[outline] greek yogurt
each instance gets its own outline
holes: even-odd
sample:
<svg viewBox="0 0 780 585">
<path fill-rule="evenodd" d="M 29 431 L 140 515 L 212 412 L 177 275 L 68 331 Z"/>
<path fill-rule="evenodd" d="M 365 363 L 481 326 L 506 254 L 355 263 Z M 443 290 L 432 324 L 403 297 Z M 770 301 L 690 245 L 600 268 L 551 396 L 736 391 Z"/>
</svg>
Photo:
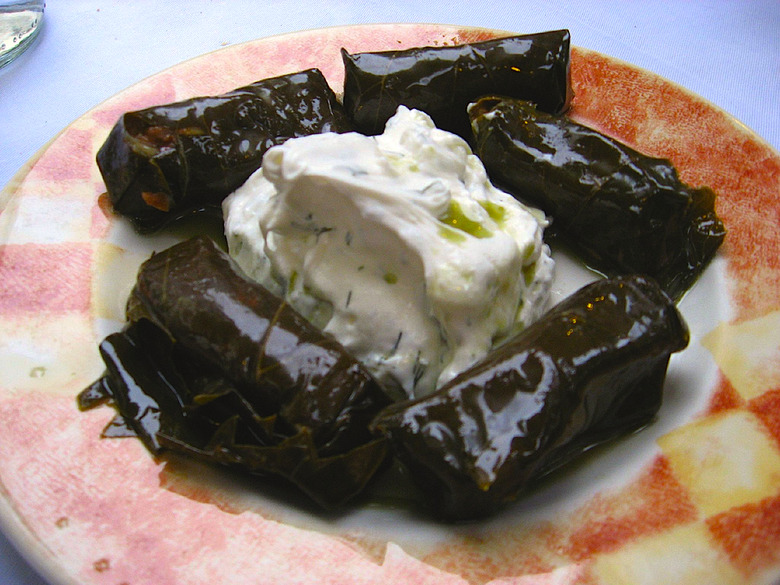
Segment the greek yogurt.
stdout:
<svg viewBox="0 0 780 585">
<path fill-rule="evenodd" d="M 362 361 L 386 387 L 409 397 L 426 395 L 482 357 L 494 346 L 540 316 L 548 307 L 554 262 L 542 238 L 547 221 L 542 212 L 525 206 L 491 184 L 481 163 L 462 138 L 436 128 L 427 114 L 401 106 L 381 136 L 329 133 L 292 139 L 267 151 L 261 168 L 224 202 L 225 230 L 230 253 L 247 274 L 280 295 L 317 326 L 336 337 L 356 358 Z"/>
</svg>

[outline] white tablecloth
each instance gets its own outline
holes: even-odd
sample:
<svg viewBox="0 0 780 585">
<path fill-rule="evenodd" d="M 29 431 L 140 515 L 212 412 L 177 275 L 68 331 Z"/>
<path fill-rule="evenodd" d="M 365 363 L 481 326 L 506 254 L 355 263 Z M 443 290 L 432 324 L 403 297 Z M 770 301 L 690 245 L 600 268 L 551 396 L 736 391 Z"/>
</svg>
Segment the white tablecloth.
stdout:
<svg viewBox="0 0 780 585">
<path fill-rule="evenodd" d="M 133 83 L 183 60 L 233 44 L 261 37 L 305 29 L 348 24 L 387 22 L 424 22 L 471 25 L 524 32 L 569 28 L 574 44 L 612 55 L 657 73 L 696 92 L 738 119 L 780 150 L 780 2 L 769 0 L 745 2 L 708 0 L 671 2 L 647 0 L 641 2 L 562 0 L 553 3 L 505 0 L 455 2 L 404 0 L 332 0 L 326 3 L 303 0 L 134 0 L 48 0 L 42 32 L 33 47 L 0 73 L 0 187 L 5 186 L 18 169 L 57 133 L 94 106 Z M 7 585 L 44 585 L 44 581 L 0 532 L 0 583 Z"/>
</svg>

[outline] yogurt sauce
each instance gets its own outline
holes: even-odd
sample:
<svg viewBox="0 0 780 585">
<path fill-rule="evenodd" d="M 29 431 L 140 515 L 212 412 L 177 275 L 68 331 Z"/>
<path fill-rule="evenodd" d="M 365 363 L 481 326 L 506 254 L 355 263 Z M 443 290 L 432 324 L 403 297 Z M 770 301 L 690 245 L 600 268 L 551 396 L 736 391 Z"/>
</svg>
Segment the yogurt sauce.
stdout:
<svg viewBox="0 0 780 585">
<path fill-rule="evenodd" d="M 408 397 L 426 395 L 486 354 L 492 346 L 540 316 L 547 309 L 554 265 L 548 247 L 541 240 L 547 221 L 541 212 L 527 207 L 490 184 L 480 161 L 462 138 L 436 128 L 427 114 L 401 106 L 380 136 L 369 137 L 355 133 L 314 135 L 290 140 L 266 152 L 261 169 L 224 201 L 225 230 L 230 253 L 246 273 L 280 295 L 317 326 L 334 336 L 388 388 L 399 388 Z"/>
</svg>

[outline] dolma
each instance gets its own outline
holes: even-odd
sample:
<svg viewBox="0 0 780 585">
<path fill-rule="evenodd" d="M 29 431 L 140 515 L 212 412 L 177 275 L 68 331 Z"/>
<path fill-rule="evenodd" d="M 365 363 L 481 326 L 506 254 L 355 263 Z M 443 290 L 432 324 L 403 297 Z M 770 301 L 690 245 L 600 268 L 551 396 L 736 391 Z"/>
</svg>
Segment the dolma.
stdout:
<svg viewBox="0 0 780 585">
<path fill-rule="evenodd" d="M 399 105 L 424 111 L 431 116 L 437 127 L 457 134 L 467 140 L 472 139 L 466 109 L 468 104 L 480 96 L 488 94 L 506 95 L 530 100 L 546 111 L 558 113 L 568 109 L 572 94 L 570 79 L 570 34 L 566 29 L 453 46 L 423 47 L 404 50 L 350 54 L 342 48 L 345 75 L 343 101 L 347 114 L 358 131 L 371 135 L 382 133 L 387 120 L 395 113 Z"/>
<path fill-rule="evenodd" d="M 386 437 L 437 514 L 447 520 L 471 519 L 491 513 L 538 480 L 592 447 L 648 424 L 659 410 L 669 357 L 688 344 L 688 329 L 673 303 L 652 280 L 640 275 L 622 278 L 598 280 L 574 293 L 517 336 L 490 352 L 485 358 L 427 397 L 386 407 L 371 425 Z"/>
<path fill-rule="evenodd" d="M 262 80 L 222 95 L 202 97 L 125 113 L 121 116 L 97 154 L 97 163 L 105 183 L 110 202 L 117 213 L 128 217 L 139 232 L 153 231 L 187 214 L 204 210 L 219 212 L 221 201 L 259 168 L 266 150 L 290 138 L 328 131 L 343 132 L 352 130 L 342 107 L 321 72 L 315 68 L 304 71 Z"/>
<path fill-rule="evenodd" d="M 128 303 L 128 326 L 106 338 L 99 347 L 107 373 L 79 395 L 79 405 L 85 409 L 110 400 L 119 412 L 120 421 L 112 423 L 110 433 L 123 424 L 154 453 L 173 451 L 256 474 L 277 477 L 292 483 L 324 508 L 337 508 L 361 492 L 387 460 L 386 441 L 371 434 L 368 422 L 390 401 L 370 374 L 331 337 L 323 334 L 279 298 L 244 276 L 229 257 L 205 236 L 184 241 L 148 259 L 139 270 L 136 285 Z"/>
<path fill-rule="evenodd" d="M 474 149 L 483 162 L 492 180 L 516 197 L 541 208 L 554 219 L 550 232 L 570 243 L 572 249 L 594 268 L 607 274 L 642 273 L 655 278 L 673 299 L 678 300 L 692 285 L 713 257 L 724 239 L 726 231 L 715 210 L 715 193 L 708 187 L 694 188 L 682 182 L 672 163 L 665 159 L 646 156 L 624 144 L 563 116 L 554 116 L 541 111 L 527 101 L 496 97 L 483 97 L 468 108 L 474 134 Z"/>
</svg>

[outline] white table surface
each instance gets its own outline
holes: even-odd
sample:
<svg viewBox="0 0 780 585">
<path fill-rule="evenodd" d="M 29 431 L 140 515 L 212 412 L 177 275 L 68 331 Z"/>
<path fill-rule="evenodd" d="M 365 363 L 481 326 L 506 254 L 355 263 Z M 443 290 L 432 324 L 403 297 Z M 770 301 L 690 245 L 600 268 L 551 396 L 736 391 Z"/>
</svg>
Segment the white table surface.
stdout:
<svg viewBox="0 0 780 585">
<path fill-rule="evenodd" d="M 482 26 L 527 33 L 568 27 L 574 44 L 608 54 L 645 68 L 687 87 L 734 116 L 780 151 L 780 3 L 776 0 L 748 1 L 609 1 L 559 0 L 553 3 L 521 0 L 462 1 L 418 0 L 331 0 L 325 3 L 302 0 L 48 0 L 41 34 L 33 47 L 0 73 L 0 188 L 6 185 L 20 167 L 62 129 L 102 101 L 143 78 L 189 58 L 241 42 L 292 31 L 338 25 L 385 22 L 425 22 Z M 0 585 L 42 585 L 46 583 L 0 531 Z"/>
</svg>

